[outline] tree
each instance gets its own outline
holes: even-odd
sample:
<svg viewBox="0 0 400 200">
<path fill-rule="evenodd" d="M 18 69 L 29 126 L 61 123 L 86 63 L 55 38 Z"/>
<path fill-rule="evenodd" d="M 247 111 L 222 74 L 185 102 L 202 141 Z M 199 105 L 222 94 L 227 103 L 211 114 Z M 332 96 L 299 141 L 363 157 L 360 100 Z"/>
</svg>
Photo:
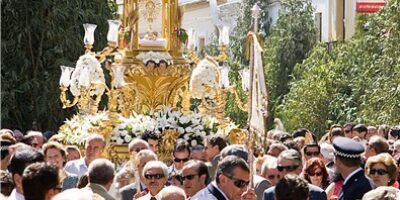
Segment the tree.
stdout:
<svg viewBox="0 0 400 200">
<path fill-rule="evenodd" d="M 292 79 L 292 73 L 295 65 L 302 62 L 306 58 L 316 42 L 316 31 L 313 19 L 313 8 L 310 1 L 306 0 L 284 0 L 282 3 L 282 7 L 276 25 L 271 28 L 270 34 L 265 43 L 264 61 L 265 67 L 266 77 L 269 95 L 270 109 L 270 122 L 274 118 L 277 107 L 281 104 L 283 98 L 289 91 L 289 83 Z"/>
<path fill-rule="evenodd" d="M 37 1 L 25 0 L 19 1 L 5 0 L 1 2 L 2 8 L 2 53 L 1 62 L 2 66 L 1 77 L 2 81 L 1 96 L 1 117 L 2 127 L 17 128 L 24 130 L 32 129 L 47 130 L 56 130 L 65 118 L 71 114 L 71 109 L 69 112 L 62 109 L 59 99 L 58 79 L 61 73 L 59 66 L 64 65 L 74 66 L 77 59 L 84 53 L 83 42 L 83 32 L 82 23 L 94 23 L 98 25 L 95 37 L 96 39 L 94 49 L 98 50 L 106 45 L 107 19 L 113 18 L 112 14 L 115 10 L 115 5 L 104 0 L 80 1 L 69 1 L 51 0 Z"/>
<path fill-rule="evenodd" d="M 290 92 L 286 95 L 283 105 L 279 108 L 278 115 L 284 119 L 285 125 L 292 129 L 300 127 L 306 127 L 322 135 L 332 123 L 343 123 L 353 121 L 374 125 L 383 124 L 395 125 L 399 123 L 400 113 L 400 101 L 398 97 L 400 92 L 400 45 L 400 23 L 400 0 L 387 1 L 387 4 L 380 13 L 360 17 L 359 24 L 368 24 L 369 28 L 365 30 L 358 26 L 356 35 L 350 40 L 340 44 L 330 52 L 322 45 L 314 49 L 310 56 L 301 64 L 295 66 L 295 80 L 291 83 Z"/>
</svg>

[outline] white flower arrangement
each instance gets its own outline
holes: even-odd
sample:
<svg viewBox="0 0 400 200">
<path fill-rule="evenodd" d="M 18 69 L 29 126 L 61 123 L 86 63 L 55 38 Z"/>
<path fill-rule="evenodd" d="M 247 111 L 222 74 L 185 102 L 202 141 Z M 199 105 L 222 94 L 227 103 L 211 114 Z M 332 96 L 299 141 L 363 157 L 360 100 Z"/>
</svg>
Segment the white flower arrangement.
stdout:
<svg viewBox="0 0 400 200">
<path fill-rule="evenodd" d="M 120 144 L 128 144 L 133 139 L 141 136 L 144 132 L 149 131 L 162 135 L 165 130 L 171 129 L 179 133 L 178 138 L 185 140 L 192 146 L 203 144 L 205 137 L 218 131 L 218 121 L 214 118 L 204 118 L 199 114 L 195 112 L 184 114 L 182 112 L 173 110 L 172 108 L 166 107 L 160 111 L 154 112 L 149 115 L 135 114 L 132 116 L 127 118 L 120 116 L 119 119 L 119 123 L 110 128 L 110 123 L 103 123 L 109 120 L 107 112 L 101 112 L 94 115 L 76 115 L 66 122 L 60 129 L 59 134 L 61 138 L 71 144 L 83 145 L 89 134 L 96 133 L 107 135 L 111 132 L 112 133 L 109 139 L 110 142 Z M 99 132 L 103 130 L 105 132 Z"/>
<path fill-rule="evenodd" d="M 66 120 L 63 126 L 61 126 L 58 134 L 60 138 L 70 144 L 75 144 L 81 146 L 83 146 L 87 137 L 93 133 L 97 133 L 102 134 L 97 131 L 103 126 L 104 126 L 104 122 L 109 120 L 108 116 L 106 112 L 100 112 L 94 115 L 74 115 L 70 120 Z"/>
<path fill-rule="evenodd" d="M 206 58 L 201 61 L 193 71 L 190 80 L 190 91 L 191 97 L 199 99 L 203 99 L 203 97 L 211 97 L 215 95 L 216 94 L 209 93 L 213 91 L 211 91 L 207 92 L 207 90 L 206 86 L 208 86 L 214 88 L 219 87 L 219 83 L 218 79 L 219 73 L 218 64 L 213 60 L 209 58 Z"/>
<path fill-rule="evenodd" d="M 119 144 L 128 143 L 133 139 L 137 137 L 140 137 L 140 135 L 147 131 L 153 131 L 155 127 L 155 120 L 149 116 L 143 115 L 135 115 L 132 117 L 127 118 L 120 116 L 119 121 L 121 122 L 117 125 L 116 125 L 113 131 L 110 141 Z"/>
<path fill-rule="evenodd" d="M 160 63 L 160 61 L 164 61 L 165 62 L 169 65 L 173 64 L 173 61 L 171 55 L 167 52 L 156 52 L 151 51 L 147 52 L 143 52 L 136 56 L 137 59 L 142 60 L 142 61 L 145 65 L 148 61 L 153 61 L 156 63 Z"/>
<path fill-rule="evenodd" d="M 83 54 L 77 62 L 75 69 L 72 73 L 70 83 L 70 89 L 71 93 L 75 96 L 80 96 L 80 91 L 79 89 L 84 82 L 93 83 L 98 83 L 100 84 L 95 84 L 91 86 L 90 96 L 96 95 L 100 95 L 104 93 L 105 89 L 104 82 L 105 84 L 105 79 L 103 71 L 100 63 L 93 55 L 89 54 Z M 84 75 L 85 67 L 88 71 Z"/>
</svg>

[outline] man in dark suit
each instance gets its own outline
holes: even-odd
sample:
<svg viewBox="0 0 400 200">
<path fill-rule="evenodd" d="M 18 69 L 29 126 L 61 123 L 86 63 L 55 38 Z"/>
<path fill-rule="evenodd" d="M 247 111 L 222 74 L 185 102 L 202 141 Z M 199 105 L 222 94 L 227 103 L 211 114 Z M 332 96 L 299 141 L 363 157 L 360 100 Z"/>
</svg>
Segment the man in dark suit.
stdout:
<svg viewBox="0 0 400 200">
<path fill-rule="evenodd" d="M 136 180 L 140 180 L 137 184 L 136 182 L 125 186 L 120 189 L 121 197 L 122 200 L 132 200 L 133 196 L 137 193 L 137 188 L 139 188 L 140 192 L 147 191 L 146 187 L 144 183 L 144 178 L 142 175 L 143 168 L 147 162 L 154 160 L 157 160 L 157 155 L 156 157 L 155 153 L 150 150 L 142 150 L 135 156 L 138 161 L 136 168 L 139 171 L 135 175 L 140 177 Z"/>
<path fill-rule="evenodd" d="M 246 149 L 243 145 L 230 145 L 226 147 L 221 151 L 221 157 L 224 158 L 230 155 L 231 155 L 237 156 L 248 162 L 248 153 Z M 266 179 L 258 175 L 254 174 L 252 176 L 254 189 L 257 196 L 257 200 L 262 200 L 263 193 L 267 188 L 271 187 L 271 183 Z"/>
<path fill-rule="evenodd" d="M 279 172 L 281 177 L 283 177 L 288 174 L 299 175 L 302 171 L 303 164 L 302 163 L 302 158 L 299 152 L 293 149 L 289 149 L 284 151 L 279 154 L 278 159 L 278 164 L 277 168 Z M 326 193 L 320 188 L 311 184 L 308 184 L 309 194 L 309 199 L 312 200 L 326 200 L 327 198 Z M 264 191 L 263 198 L 263 200 L 274 200 L 275 198 L 275 187 L 271 187 Z"/>
<path fill-rule="evenodd" d="M 366 176 L 363 169 L 361 167 L 361 155 L 364 151 L 364 147 L 361 143 L 354 140 L 342 137 L 338 137 L 333 142 L 333 146 L 335 150 L 335 164 L 336 168 L 340 173 L 344 179 L 344 184 L 341 192 L 339 196 L 339 200 L 350 200 L 361 199 L 365 193 L 375 188 L 373 181 Z"/>
</svg>

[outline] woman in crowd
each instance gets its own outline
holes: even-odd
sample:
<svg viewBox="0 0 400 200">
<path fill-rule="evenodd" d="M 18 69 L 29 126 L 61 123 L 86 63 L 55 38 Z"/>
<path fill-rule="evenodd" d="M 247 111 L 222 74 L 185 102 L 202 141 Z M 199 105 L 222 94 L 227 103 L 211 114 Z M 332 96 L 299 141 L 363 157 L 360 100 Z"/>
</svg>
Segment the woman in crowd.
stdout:
<svg viewBox="0 0 400 200">
<path fill-rule="evenodd" d="M 324 189 L 329 185 L 329 176 L 325 167 L 325 165 L 321 158 L 315 157 L 308 160 L 304 169 L 303 173 L 304 177 L 309 183 Z"/>
<path fill-rule="evenodd" d="M 382 186 L 394 186 L 398 189 L 397 176 L 397 167 L 396 162 L 390 154 L 386 153 L 382 153 L 377 155 L 376 155 L 369 158 L 368 159 L 366 163 L 366 171 L 368 175 L 374 182 L 377 187 Z"/>
<path fill-rule="evenodd" d="M 62 190 L 70 189 L 71 188 L 75 188 L 78 181 L 78 177 L 75 175 L 70 174 L 64 170 L 64 166 L 67 160 L 67 155 L 66 151 L 61 144 L 60 144 L 56 142 L 49 142 L 43 145 L 43 151 L 45 158 L 46 162 L 47 162 L 56 166 L 59 168 L 60 178 L 62 185 Z"/>
</svg>

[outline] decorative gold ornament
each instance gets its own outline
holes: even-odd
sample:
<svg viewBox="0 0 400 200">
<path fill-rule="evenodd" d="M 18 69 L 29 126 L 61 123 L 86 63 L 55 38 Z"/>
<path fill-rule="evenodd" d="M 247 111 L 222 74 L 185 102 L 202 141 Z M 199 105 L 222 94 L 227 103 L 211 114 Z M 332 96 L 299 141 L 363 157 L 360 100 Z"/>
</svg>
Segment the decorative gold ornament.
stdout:
<svg viewBox="0 0 400 200">
<path fill-rule="evenodd" d="M 162 134 L 162 138 L 160 143 L 159 144 L 159 150 L 158 154 L 159 156 L 159 160 L 160 160 L 168 164 L 172 164 L 172 160 L 171 156 L 177 139 L 178 139 L 179 133 L 173 130 L 165 130 Z"/>
</svg>

